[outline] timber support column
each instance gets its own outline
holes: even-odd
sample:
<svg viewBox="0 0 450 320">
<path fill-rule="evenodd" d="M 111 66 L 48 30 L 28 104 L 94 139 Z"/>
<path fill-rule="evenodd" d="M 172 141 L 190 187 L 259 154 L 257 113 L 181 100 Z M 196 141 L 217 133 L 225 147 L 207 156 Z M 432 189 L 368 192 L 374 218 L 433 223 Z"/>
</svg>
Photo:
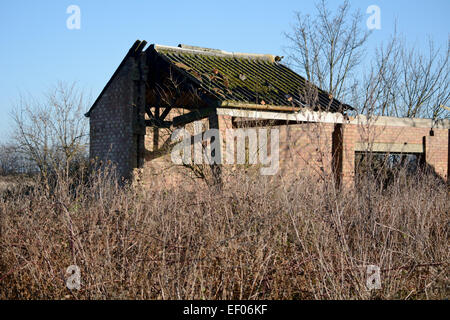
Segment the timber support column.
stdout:
<svg viewBox="0 0 450 320">
<path fill-rule="evenodd" d="M 128 160 L 131 171 L 131 175 L 130 178 L 135 182 L 140 181 L 142 176 L 142 169 L 144 165 L 145 153 L 145 136 L 146 132 L 145 117 L 146 93 L 146 83 L 148 71 L 147 62 L 146 64 L 147 58 L 145 53 L 141 53 L 132 57 L 132 67 L 131 71 L 132 89 L 132 144 Z"/>
<path fill-rule="evenodd" d="M 220 136 L 216 137 L 212 137 L 210 143 L 212 147 L 213 144 L 219 147 L 217 148 L 211 148 L 211 158 L 215 160 L 212 161 L 218 161 L 218 163 L 215 162 L 210 165 L 213 181 L 214 186 L 221 190 L 223 181 L 222 180 L 222 174 L 223 154 L 224 156 L 223 149 L 223 133 L 221 129 L 223 125 L 221 122 L 221 116 L 217 115 L 216 111 L 208 116 L 208 121 L 209 129 L 217 129 Z M 216 138 L 220 141 L 215 141 Z"/>
</svg>

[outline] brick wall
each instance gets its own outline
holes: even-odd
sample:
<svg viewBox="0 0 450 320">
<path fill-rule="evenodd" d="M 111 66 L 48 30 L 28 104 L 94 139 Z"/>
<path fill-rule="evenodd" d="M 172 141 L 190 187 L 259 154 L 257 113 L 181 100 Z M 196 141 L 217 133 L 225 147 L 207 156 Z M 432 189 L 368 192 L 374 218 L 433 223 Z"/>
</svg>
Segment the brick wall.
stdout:
<svg viewBox="0 0 450 320">
<path fill-rule="evenodd" d="M 256 129 L 261 128 L 274 129 L 279 131 L 279 169 L 275 176 L 282 179 L 287 183 L 299 176 L 307 174 L 314 176 L 319 179 L 330 179 L 332 174 L 332 133 L 335 125 L 331 124 L 303 123 L 302 124 L 276 125 L 257 126 Z M 225 135 L 225 130 L 236 127 L 233 123 L 231 116 L 223 115 L 218 116 L 219 129 L 222 135 Z M 246 123 L 241 125 L 244 128 L 254 126 Z M 222 148 L 223 155 L 227 152 L 225 144 Z M 237 166 L 224 166 L 232 170 Z M 269 133 L 268 146 L 270 150 L 270 135 Z M 236 140 L 234 150 L 237 150 Z M 259 167 L 261 165 L 258 158 Z"/>
<path fill-rule="evenodd" d="M 303 123 L 305 124 L 296 124 L 284 126 L 279 126 L 273 127 L 279 130 L 280 134 L 280 174 L 285 177 L 309 174 L 324 179 L 329 179 L 332 172 L 332 139 L 333 125 L 329 124 Z"/>
<path fill-rule="evenodd" d="M 139 168 L 141 181 L 157 181 L 169 187 L 177 187 L 181 181 L 185 185 L 191 183 L 195 187 L 196 176 L 193 171 L 181 166 L 175 166 L 170 159 L 170 136 L 174 129 L 145 127 L 142 120 L 146 118 L 143 107 L 145 93 L 141 81 L 142 75 L 135 75 L 141 71 L 138 59 L 130 57 L 116 75 L 90 115 L 90 157 L 105 161 L 109 160 L 117 165 L 119 175 L 128 178 L 133 177 L 133 170 Z M 335 179 L 338 183 L 349 186 L 353 186 L 355 167 L 355 152 L 357 144 L 362 142 L 384 144 L 422 145 L 427 165 L 444 179 L 448 180 L 449 164 L 449 129 L 434 129 L 430 136 L 430 128 L 399 126 L 385 126 L 315 123 L 294 123 L 294 124 L 270 126 L 279 130 L 280 146 L 280 168 L 277 176 L 288 179 L 307 174 L 322 179 Z M 218 128 L 224 137 L 226 129 L 234 127 L 232 116 L 213 115 L 202 120 L 205 130 L 211 127 Z M 166 120 L 187 112 L 179 109 L 174 109 L 167 115 Z M 187 129 L 193 132 L 192 124 L 188 124 Z M 225 154 L 225 146 L 222 146 L 222 153 Z"/>
<path fill-rule="evenodd" d="M 404 145 L 406 150 L 408 145 L 422 145 L 426 163 L 428 168 L 444 179 L 448 181 L 448 174 L 449 166 L 448 162 L 449 148 L 449 129 L 436 129 L 415 127 L 383 126 L 357 126 L 358 133 L 356 137 L 357 142 L 368 141 L 372 143 L 388 143 Z"/>
<path fill-rule="evenodd" d="M 129 58 L 118 73 L 111 82 L 108 88 L 100 98 L 95 107 L 90 114 L 90 157 L 104 163 L 109 161 L 117 165 L 117 171 L 120 176 L 127 178 L 131 178 L 131 170 L 135 166 L 134 157 L 136 151 L 133 130 L 133 124 L 137 111 L 133 106 L 134 92 L 134 83 L 131 79 L 132 74 L 131 70 L 135 67 L 135 62 L 133 58 Z"/>
<path fill-rule="evenodd" d="M 448 163 L 449 161 L 448 157 L 449 153 L 448 147 L 449 145 L 449 134 L 450 130 L 434 129 L 434 136 L 429 136 L 431 135 L 424 136 L 425 154 L 425 160 L 429 167 L 440 176 L 448 181 L 449 167 Z"/>
<path fill-rule="evenodd" d="M 399 126 L 389 126 L 342 124 L 312 123 L 295 124 L 270 126 L 279 130 L 280 134 L 280 166 L 279 175 L 284 179 L 292 179 L 299 175 L 310 175 L 325 179 L 336 178 L 337 182 L 345 186 L 352 187 L 354 183 L 355 167 L 355 151 L 358 143 L 379 144 L 386 144 L 386 152 L 389 152 L 389 145 L 405 145 L 404 152 L 408 152 L 407 146 L 423 146 L 424 155 L 427 166 L 443 179 L 448 181 L 449 165 L 449 129 L 433 129 L 433 136 L 430 135 L 430 128 Z M 221 132 L 228 128 L 232 127 L 232 120 L 230 116 L 219 116 L 219 127 Z"/>
</svg>

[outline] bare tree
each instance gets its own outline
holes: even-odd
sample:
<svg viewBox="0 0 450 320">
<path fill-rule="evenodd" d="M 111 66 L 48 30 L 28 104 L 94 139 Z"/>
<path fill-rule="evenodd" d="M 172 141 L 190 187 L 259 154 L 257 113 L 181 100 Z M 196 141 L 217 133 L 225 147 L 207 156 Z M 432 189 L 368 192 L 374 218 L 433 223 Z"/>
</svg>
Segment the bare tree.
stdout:
<svg viewBox="0 0 450 320">
<path fill-rule="evenodd" d="M 432 40 L 429 39 L 428 54 L 424 54 L 413 48 L 410 49 L 405 46 L 401 47 L 400 72 L 400 78 L 397 83 L 396 90 L 398 93 L 397 104 L 400 110 L 395 110 L 396 114 L 406 117 L 422 117 L 435 118 L 444 116 L 448 117 L 450 113 L 440 106 L 444 106 L 448 103 L 450 96 L 450 80 L 449 76 L 450 68 L 449 64 L 450 42 L 447 46 L 447 50 L 443 52 L 436 48 Z"/>
<path fill-rule="evenodd" d="M 296 13 L 296 20 L 291 32 L 284 34 L 291 44 L 287 48 L 288 58 L 293 67 L 298 69 L 300 73 L 305 74 L 308 81 L 313 83 L 332 94 L 336 99 L 345 99 L 350 92 L 350 84 L 356 68 L 361 61 L 366 43 L 370 33 L 361 29 L 362 21 L 362 14 L 358 11 L 351 13 L 348 1 L 343 3 L 334 15 L 327 7 L 327 1 L 323 0 L 316 5 L 317 12 L 315 16 L 306 15 L 299 12 Z"/>
<path fill-rule="evenodd" d="M 449 63 L 450 39 L 445 50 L 436 47 L 433 41 L 429 40 L 427 52 L 421 52 L 417 48 L 409 46 L 395 31 L 388 43 L 377 48 L 369 66 L 363 68 L 362 59 L 370 32 L 360 28 L 364 25 L 360 11 L 351 12 L 349 2 L 345 1 L 334 15 L 328 8 L 327 1 L 323 0 L 316 5 L 317 12 L 313 17 L 296 12 L 296 21 L 291 32 L 285 34 L 290 44 L 287 50 L 290 63 L 302 73 L 306 75 L 307 80 L 327 91 L 336 98 L 342 101 L 352 101 L 352 105 L 361 113 L 372 115 L 378 115 L 404 117 L 448 118 L 450 114 L 447 106 L 450 96 L 450 68 Z"/>
<path fill-rule="evenodd" d="M 87 122 L 83 114 L 87 104 L 84 94 L 73 84 L 59 82 L 56 86 L 49 90 L 42 101 L 30 96 L 21 96 L 12 113 L 12 119 L 15 127 L 13 139 L 19 153 L 36 165 L 43 177 L 47 178 L 51 170 L 61 169 L 69 175 L 70 166 L 74 161 L 85 155 L 88 141 L 87 130 Z"/>
<path fill-rule="evenodd" d="M 450 97 L 449 86 L 449 58 L 450 46 L 443 52 L 436 48 L 432 40 L 429 41 L 428 54 L 423 54 L 413 47 L 409 48 L 399 36 L 394 35 L 386 45 L 380 45 L 376 52 L 374 62 L 365 77 L 354 87 L 353 96 L 353 105 L 362 113 L 370 115 L 405 117 L 422 117 L 435 119 L 440 118 L 448 118 L 450 114 L 447 105 Z"/>
<path fill-rule="evenodd" d="M 356 79 L 352 87 L 352 105 L 357 109 L 359 113 L 368 115 L 370 117 L 378 115 L 394 115 L 393 112 L 395 109 L 398 91 L 397 84 L 400 74 L 399 59 L 401 47 L 399 44 L 397 36 L 392 36 L 386 45 L 382 44 L 375 50 L 375 58 L 372 63 L 360 79 Z"/>
</svg>

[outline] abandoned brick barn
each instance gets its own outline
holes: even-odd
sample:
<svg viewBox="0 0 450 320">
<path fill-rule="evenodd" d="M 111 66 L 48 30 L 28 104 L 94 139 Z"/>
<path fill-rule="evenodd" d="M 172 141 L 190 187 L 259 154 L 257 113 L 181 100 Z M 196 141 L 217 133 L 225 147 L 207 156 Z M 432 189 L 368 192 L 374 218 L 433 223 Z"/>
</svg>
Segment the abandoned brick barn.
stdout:
<svg viewBox="0 0 450 320">
<path fill-rule="evenodd" d="M 279 130 L 279 169 L 276 176 L 286 178 L 301 174 L 315 174 L 333 177 L 341 184 L 353 185 L 358 155 L 368 151 L 378 154 L 401 154 L 414 156 L 444 180 L 448 180 L 449 164 L 449 120 L 415 119 L 408 118 L 352 116 L 352 107 L 340 102 L 327 93 L 309 83 L 302 77 L 281 63 L 278 56 L 258 54 L 233 53 L 220 50 L 183 45 L 176 47 L 153 45 L 146 47 L 146 41 L 136 41 L 127 54 L 86 115 L 90 120 L 90 157 L 115 163 L 120 176 L 129 179 L 139 175 L 143 181 L 150 179 L 159 181 L 168 186 L 177 186 L 185 173 L 195 177 L 185 166 L 176 166 L 171 162 L 170 153 L 171 147 L 170 136 L 175 128 L 192 125 L 193 121 L 201 121 L 205 128 L 216 128 L 222 134 L 228 128 L 259 127 L 275 128 Z M 225 146 L 220 146 L 219 152 L 225 152 Z"/>
</svg>

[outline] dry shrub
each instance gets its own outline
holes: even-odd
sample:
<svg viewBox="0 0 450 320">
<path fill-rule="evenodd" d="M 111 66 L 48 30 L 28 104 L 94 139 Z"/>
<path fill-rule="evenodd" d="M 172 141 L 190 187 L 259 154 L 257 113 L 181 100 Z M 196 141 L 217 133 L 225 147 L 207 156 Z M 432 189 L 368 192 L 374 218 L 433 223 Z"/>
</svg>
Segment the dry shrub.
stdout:
<svg viewBox="0 0 450 320">
<path fill-rule="evenodd" d="M 200 186 L 196 191 L 179 189 L 170 191 L 149 187 L 146 191 L 134 186 L 120 187 L 110 175 L 97 172 L 75 188 L 68 179 L 60 179 L 52 191 L 37 187 L 25 194 L 18 192 L 3 199 L 0 204 L 1 222 L 0 299 L 324 299 L 441 299 L 449 296 L 448 277 L 449 204 L 447 187 L 431 176 L 409 178 L 401 175 L 387 188 L 382 188 L 370 180 L 360 182 L 357 189 L 337 190 L 332 183 L 316 182 L 310 177 L 299 178 L 295 181 L 278 186 L 269 178 L 236 174 L 220 191 Z M 366 265 L 378 265 L 381 269 L 382 289 L 370 291 L 366 289 Z M 81 270 L 81 290 L 70 291 L 65 285 L 68 265 L 78 265 Z"/>
</svg>

